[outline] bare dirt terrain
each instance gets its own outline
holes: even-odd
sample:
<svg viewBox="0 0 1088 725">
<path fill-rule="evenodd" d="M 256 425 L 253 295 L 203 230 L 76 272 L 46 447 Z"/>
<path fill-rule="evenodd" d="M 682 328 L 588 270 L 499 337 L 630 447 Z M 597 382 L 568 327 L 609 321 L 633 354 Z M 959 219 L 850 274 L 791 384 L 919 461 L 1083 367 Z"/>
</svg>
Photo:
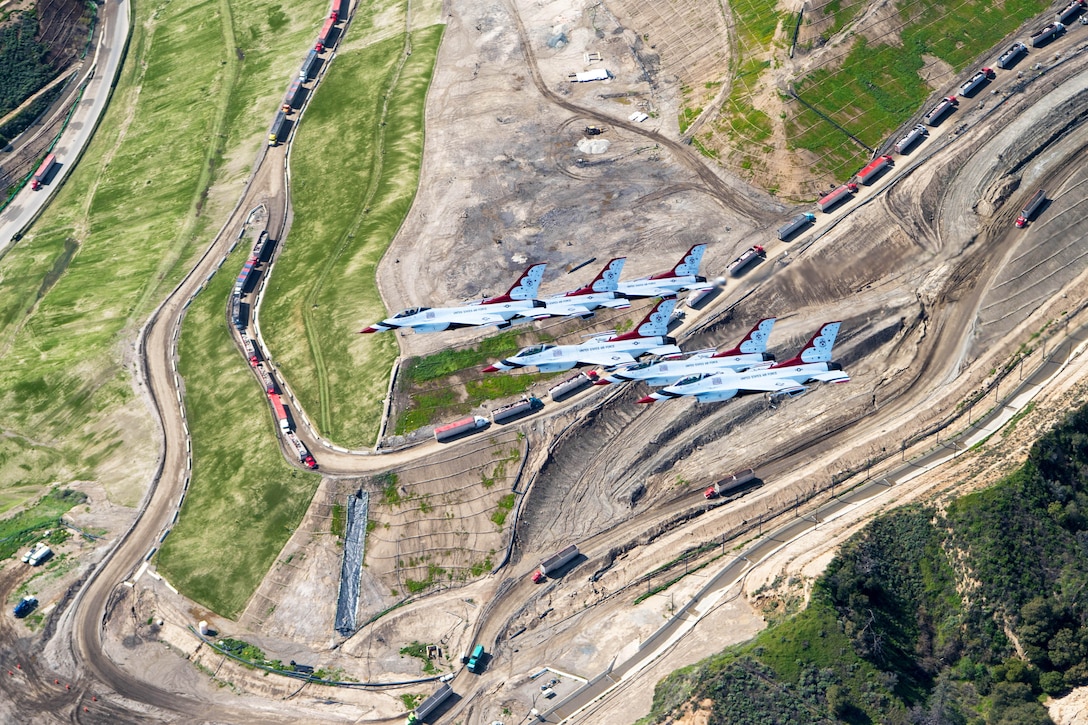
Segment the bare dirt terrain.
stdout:
<svg viewBox="0 0 1088 725">
<path fill-rule="evenodd" d="M 778 204 L 713 171 L 665 125 L 630 123 L 631 99 L 670 79 L 637 75 L 630 34 L 614 16 L 568 3 L 495 3 L 452 6 L 428 105 L 428 134 L 419 199 L 379 270 L 381 290 L 390 309 L 496 292 L 530 261 L 550 261 L 544 292 L 563 290 L 555 274 L 590 257 L 629 256 L 628 276 L 658 271 L 696 240 L 712 243 L 705 264 L 711 277 L 744 246 L 767 242 L 769 259 L 726 288 L 712 309 L 683 327 L 688 350 L 733 343 L 759 316 L 778 315 L 771 349 L 786 358 L 826 319 L 844 321 L 835 354 L 852 377 L 850 385 L 821 388 L 771 409 L 760 395 L 708 406 L 682 400 L 635 406 L 644 389 L 602 387 L 514 427 L 449 446 L 421 446 L 386 457 L 353 455 L 306 438 L 328 478 L 240 622 L 223 621 L 197 609 L 148 571 L 135 581 L 134 571 L 173 510 L 187 470 L 182 418 L 174 404 L 170 339 L 186 296 L 173 296 L 148 329 L 147 389 L 161 415 L 166 442 L 162 475 L 144 516 L 84 595 L 51 624 L 65 636 L 53 640 L 33 686 L 12 690 L 23 708 L 77 715 L 84 701 L 50 686 L 52 672 L 77 673 L 80 699 L 106 681 L 115 690 L 95 716 L 237 720 L 401 720 L 405 709 L 399 694 L 428 694 L 437 684 L 420 681 L 423 663 L 399 652 L 412 641 L 437 645 L 436 672 L 457 672 L 452 684 L 459 696 L 440 721 L 519 722 L 532 707 L 547 707 L 532 676 L 546 666 L 561 674 L 561 697 L 630 655 L 729 560 L 731 548 L 760 534 L 777 514 L 796 518 L 800 501 L 819 496 L 845 471 L 875 470 L 933 446 L 932 426 L 989 408 L 1004 383 L 994 377 L 1024 344 L 1036 349 L 1023 363 L 1032 368 L 1084 318 L 1083 164 L 1087 78 L 1082 35 L 1070 34 L 1058 48 L 1070 59 L 1030 83 L 1002 77 L 1000 103 L 961 108 L 944 130 L 828 226 L 788 246 L 769 241 L 784 212 Z M 762 624 L 756 605 L 799 598 L 842 539 L 891 500 L 932 499 L 957 480 L 989 481 L 1021 458 L 1032 436 L 1083 398 L 1084 358 L 1078 358 L 1009 437 L 995 436 L 983 449 L 829 523 L 746 578 L 742 596 L 726 596 L 695 630 L 573 722 L 629 722 L 647 713 L 653 683 L 671 669 L 751 636 Z M 372 495 L 361 621 L 398 601 L 413 579 L 443 584 L 342 640 L 331 634 L 339 545 L 331 531 L 333 505 L 360 485 Z M 221 633 L 254 642 L 273 657 L 324 666 L 356 681 L 411 681 L 379 691 L 328 689 L 245 669 L 208 650 L 186 629 L 202 618 Z M 282 156 L 271 151 L 241 206 L 268 203 L 274 228 L 284 223 Z M 707 503 L 699 492 L 709 483 L 746 465 L 755 467 L 766 484 L 734 501 Z M 537 585 L 527 578 L 541 558 L 574 541 L 584 555 L 562 577 Z M 599 52 L 616 77 L 605 85 L 572 86 L 566 78 L 588 52 Z M 435 351 L 489 332 L 402 336 L 405 355 Z M 1011 226 L 1023 201 L 1040 185 L 1054 201 L 1027 230 Z M 587 123 L 607 125 L 608 147 L 598 160 L 576 146 Z M 478 641 L 493 655 L 487 671 L 478 677 L 459 670 L 460 655 Z M 496 462 L 524 440 L 528 451 L 520 477 Z M 516 480 L 517 501 L 502 525 L 489 518 Z M 24 629 L 10 639 L 21 655 L 39 647 Z M 218 260 L 210 252 L 186 284 L 195 286 Z M 234 217 L 212 251 L 220 252 L 241 224 Z M 0 592 L 13 591 L 17 576 L 4 569 Z M 636 603 L 638 597 L 679 576 L 675 585 Z M 451 577 L 488 560 L 477 576 Z M 562 48 L 548 44 L 560 32 L 569 39 Z M 983 399 L 959 408 L 975 392 Z"/>
</svg>

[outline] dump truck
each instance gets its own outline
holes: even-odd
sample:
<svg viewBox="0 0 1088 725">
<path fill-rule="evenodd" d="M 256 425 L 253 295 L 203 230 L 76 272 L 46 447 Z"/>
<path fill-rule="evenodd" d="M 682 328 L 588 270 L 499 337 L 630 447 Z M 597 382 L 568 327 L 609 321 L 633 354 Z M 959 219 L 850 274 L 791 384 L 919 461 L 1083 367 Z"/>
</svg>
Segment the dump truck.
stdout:
<svg viewBox="0 0 1088 725">
<path fill-rule="evenodd" d="M 853 183 L 848 183 L 837 188 L 827 195 L 818 200 L 817 206 L 821 212 L 827 212 L 834 207 L 850 198 L 851 194 L 855 193 L 858 189 L 857 185 Z"/>
<path fill-rule="evenodd" d="M 406 720 L 406 725 L 416 725 L 425 719 L 442 705 L 453 693 L 453 691 L 449 684 L 444 684 L 438 689 L 432 695 L 419 704 Z"/>
<path fill-rule="evenodd" d="M 56 155 L 50 152 L 45 158 L 32 176 L 31 185 L 32 190 L 39 190 L 43 184 L 46 182 L 56 163 Z"/>
<path fill-rule="evenodd" d="M 549 396 L 555 403 L 571 396 L 589 386 L 595 382 L 598 376 L 597 371 L 588 371 L 584 372 L 580 372 L 556 385 L 549 389 Z"/>
<path fill-rule="evenodd" d="M 997 64 L 1000 69 L 1008 69 L 1016 64 L 1020 57 L 1028 53 L 1028 47 L 1023 42 L 1016 42 L 999 57 Z"/>
<path fill-rule="evenodd" d="M 1086 6 L 1085 0 L 1072 0 L 1064 9 L 1058 12 L 1057 16 L 1058 22 L 1065 24 L 1070 22 L 1076 18 Z"/>
<path fill-rule="evenodd" d="M 897 153 L 904 154 L 924 137 L 928 135 L 925 125 L 918 124 L 905 136 L 895 144 L 895 150 Z"/>
<path fill-rule="evenodd" d="M 858 184 L 869 185 L 887 169 L 893 165 L 893 161 L 890 156 L 884 155 L 878 157 L 872 161 L 857 173 Z"/>
<path fill-rule="evenodd" d="M 941 122 L 945 115 L 951 111 L 956 106 L 958 106 L 958 99 L 954 96 L 950 96 L 943 99 L 923 117 L 925 122 L 928 126 L 937 126 Z"/>
<path fill-rule="evenodd" d="M 734 473 L 710 486 L 704 492 L 704 497 L 708 500 L 731 493 L 749 484 L 756 479 L 756 477 L 753 469 L 749 468 Z"/>
<path fill-rule="evenodd" d="M 559 552 L 541 561 L 539 568 L 532 574 L 532 582 L 537 583 L 542 581 L 550 574 L 560 569 L 579 555 L 579 551 L 576 545 L 572 544 Z"/>
<path fill-rule="evenodd" d="M 735 277 L 741 275 L 748 266 L 766 257 L 764 247 L 757 245 L 751 247 L 737 258 L 730 262 L 727 268 L 728 274 Z"/>
<path fill-rule="evenodd" d="M 801 213 L 794 217 L 786 224 L 779 228 L 777 233 L 778 237 L 781 241 L 786 241 L 792 236 L 800 230 L 815 222 L 816 216 L 810 213 Z"/>
<path fill-rule="evenodd" d="M 1057 22 L 1048 25 L 1031 34 L 1029 39 L 1032 47 L 1040 47 L 1044 46 L 1056 38 L 1065 30 L 1065 26 L 1061 22 Z"/>
<path fill-rule="evenodd" d="M 1030 199 L 1021 212 L 1015 223 L 1017 228 L 1023 228 L 1027 226 L 1029 222 L 1033 220 L 1035 216 L 1046 200 L 1045 190 L 1039 189 Z"/>
<path fill-rule="evenodd" d="M 463 435 L 466 435 L 487 427 L 490 423 L 487 418 L 479 416 L 470 416 L 450 423 L 439 426 L 434 429 L 434 436 L 437 442 L 443 443 L 451 441 Z"/>
<path fill-rule="evenodd" d="M 960 90 L 960 94 L 966 97 L 971 97 L 987 82 L 997 76 L 992 69 L 984 67 L 961 85 Z"/>
<path fill-rule="evenodd" d="M 498 424 L 508 423 L 542 408 L 544 404 L 537 398 L 531 396 L 527 396 L 517 402 L 504 406 L 492 411 L 491 418 L 493 423 Z"/>
</svg>

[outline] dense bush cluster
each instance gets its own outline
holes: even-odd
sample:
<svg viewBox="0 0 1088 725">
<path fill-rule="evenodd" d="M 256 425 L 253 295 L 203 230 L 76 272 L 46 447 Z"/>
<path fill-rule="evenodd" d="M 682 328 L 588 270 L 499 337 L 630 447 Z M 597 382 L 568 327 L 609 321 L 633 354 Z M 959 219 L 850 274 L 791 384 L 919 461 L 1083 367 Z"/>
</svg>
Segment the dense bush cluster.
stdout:
<svg viewBox="0 0 1088 725">
<path fill-rule="evenodd" d="M 51 80 L 55 72 L 46 61 L 48 49 L 35 40 L 38 30 L 38 21 L 33 15 L 19 14 L 12 16 L 9 23 L 0 28 L 0 78 L 4 79 L 0 86 L 0 117 L 9 113 L 27 98 Z"/>
<path fill-rule="evenodd" d="M 796 617 L 763 632 L 753 642 L 726 651 L 663 681 L 655 694 L 654 710 L 646 722 L 664 722 L 690 704 L 713 700 L 711 723 L 824 722 L 980 725 L 991 723 L 1006 725 L 1052 722 L 1040 701 L 1088 682 L 1088 411 L 1078 411 L 1036 444 L 1024 466 L 991 488 L 956 500 L 942 513 L 929 507 L 908 507 L 879 518 L 844 545 L 814 589 L 810 606 Z"/>
</svg>

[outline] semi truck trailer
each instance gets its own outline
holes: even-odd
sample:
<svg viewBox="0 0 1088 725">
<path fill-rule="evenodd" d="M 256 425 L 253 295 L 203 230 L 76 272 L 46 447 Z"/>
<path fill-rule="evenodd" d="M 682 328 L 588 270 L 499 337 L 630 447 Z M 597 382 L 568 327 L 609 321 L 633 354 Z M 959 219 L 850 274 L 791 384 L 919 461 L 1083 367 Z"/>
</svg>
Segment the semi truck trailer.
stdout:
<svg viewBox="0 0 1088 725">
<path fill-rule="evenodd" d="M 1085 0 L 1072 0 L 1064 9 L 1058 12 L 1057 18 L 1060 23 L 1067 24 L 1076 18 L 1086 6 Z"/>
<path fill-rule="evenodd" d="M 492 411 L 492 422 L 496 424 L 505 424 L 536 411 L 543 407 L 544 403 L 537 398 L 530 396 L 516 402 Z"/>
<path fill-rule="evenodd" d="M 281 109 L 277 113 L 269 133 L 268 146 L 276 146 L 283 140 L 285 129 L 286 131 L 287 118 L 286 113 Z"/>
<path fill-rule="evenodd" d="M 290 422 L 286 408 L 279 394 L 273 393 L 268 395 L 270 401 L 273 408 L 276 419 L 281 430 L 285 432 L 290 432 Z"/>
<path fill-rule="evenodd" d="M 32 190 L 39 190 L 43 184 L 47 181 L 50 174 L 56 164 L 56 155 L 50 152 L 45 158 L 32 176 L 31 185 Z"/>
<path fill-rule="evenodd" d="M 1032 47 L 1040 47 L 1044 46 L 1053 40 L 1065 30 L 1065 26 L 1061 22 L 1056 22 L 1048 25 L 1038 30 L 1030 36 L 1030 42 Z"/>
<path fill-rule="evenodd" d="M 436 441 L 442 443 L 451 441 L 461 436 L 475 432 L 488 426 L 490 423 L 487 418 L 479 416 L 471 416 L 434 428 L 434 434 Z"/>
<path fill-rule="evenodd" d="M 917 143 L 923 138 L 929 134 L 924 125 L 918 124 L 905 136 L 895 144 L 895 151 L 901 154 L 905 154 Z"/>
<path fill-rule="evenodd" d="M 317 465 L 315 460 L 306 447 L 294 433 L 290 432 L 286 436 L 298 454 L 299 461 L 309 469 L 316 469 Z"/>
<path fill-rule="evenodd" d="M 756 480 L 756 477 L 753 469 L 749 468 L 734 473 L 710 486 L 704 491 L 704 495 L 707 500 L 713 499 L 719 496 L 723 496 L 736 491 Z"/>
<path fill-rule="evenodd" d="M 320 32 L 314 49 L 319 53 L 323 52 L 328 44 L 329 38 L 336 22 L 331 16 L 325 22 Z"/>
<path fill-rule="evenodd" d="M 588 371 L 584 372 L 580 372 L 556 385 L 549 389 L 549 396 L 555 403 L 571 396 L 589 386 L 595 382 L 598 376 L 597 371 Z"/>
<path fill-rule="evenodd" d="M 727 268 L 728 274 L 735 277 L 740 276 L 747 267 L 766 257 L 763 246 L 756 245 L 751 247 L 737 258 L 730 262 Z"/>
<path fill-rule="evenodd" d="M 560 569 L 579 555 L 579 551 L 576 545 L 572 544 L 559 552 L 541 561 L 539 568 L 532 574 L 532 582 L 537 583 L 542 581 L 549 575 Z"/>
<path fill-rule="evenodd" d="M 983 85 L 996 76 L 995 72 L 992 69 L 984 67 L 960 86 L 960 94 L 966 97 L 972 97 Z"/>
<path fill-rule="evenodd" d="M 415 709 L 408 717 L 405 725 L 416 725 L 421 722 L 436 710 L 453 694 L 453 690 L 448 683 L 444 684 L 429 697 L 419 704 Z"/>
<path fill-rule="evenodd" d="M 925 123 L 930 126 L 937 126 L 943 120 L 944 116 L 952 110 L 956 106 L 958 106 L 958 99 L 954 96 L 950 96 L 943 99 L 932 109 L 924 116 Z"/>
<path fill-rule="evenodd" d="M 308 82 L 312 78 L 315 73 L 319 57 L 316 50 L 311 49 L 304 60 L 300 70 L 298 78 L 304 83 Z"/>
<path fill-rule="evenodd" d="M 887 169 L 893 165 L 893 161 L 890 156 L 884 155 L 873 160 L 860 171 L 857 174 L 858 183 L 865 185 L 869 185 L 874 181 Z"/>
<path fill-rule="evenodd" d="M 815 222 L 816 216 L 810 213 L 801 213 L 791 219 L 789 222 L 778 229 L 778 238 L 782 241 L 786 241 L 800 230 Z"/>
<path fill-rule="evenodd" d="M 479 674 L 482 670 L 485 653 L 483 645 L 477 644 L 473 650 L 467 662 L 467 667 L 468 671 L 474 674 Z"/>
<path fill-rule="evenodd" d="M 1039 189 L 1030 199 L 1021 212 L 1015 223 L 1017 228 L 1023 228 L 1027 226 L 1029 222 L 1033 220 L 1035 216 L 1046 200 L 1045 190 Z"/>
<path fill-rule="evenodd" d="M 295 109 L 302 86 L 303 81 L 297 77 L 290 84 L 280 109 L 287 115 Z"/>
<path fill-rule="evenodd" d="M 1028 52 L 1027 46 L 1021 42 L 1015 43 L 999 57 L 997 64 L 1000 69 L 1008 69 L 1015 65 L 1020 58 Z"/>
<path fill-rule="evenodd" d="M 852 183 L 848 183 L 841 186 L 817 201 L 817 206 L 821 212 L 827 212 L 834 207 L 850 198 L 852 194 L 858 190 L 858 186 Z"/>
</svg>

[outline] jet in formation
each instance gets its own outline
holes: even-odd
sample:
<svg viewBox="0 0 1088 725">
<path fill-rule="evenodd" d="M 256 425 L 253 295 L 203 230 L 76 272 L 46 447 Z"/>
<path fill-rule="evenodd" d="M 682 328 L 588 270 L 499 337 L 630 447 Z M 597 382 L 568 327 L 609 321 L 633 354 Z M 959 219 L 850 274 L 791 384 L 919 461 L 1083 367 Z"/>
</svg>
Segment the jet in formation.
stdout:
<svg viewBox="0 0 1088 725">
<path fill-rule="evenodd" d="M 698 244 L 691 247 L 681 260 L 670 270 L 647 277 L 619 283 L 617 291 L 620 295 L 630 298 L 646 298 L 674 296 L 681 291 L 709 290 L 714 287 L 714 283 L 708 283 L 705 277 L 698 275 L 707 244 Z"/>
<path fill-rule="evenodd" d="M 646 317 L 632 331 L 621 334 L 608 333 L 599 335 L 579 344 L 565 345 L 544 344 L 524 348 L 514 355 L 484 368 L 483 372 L 488 373 L 530 367 L 534 367 L 541 372 L 564 371 L 579 365 L 597 365 L 610 367 L 634 362 L 638 357 L 647 354 L 664 354 L 679 353 L 680 349 L 673 338 L 667 336 L 667 326 L 676 302 L 675 297 L 660 300 Z"/>
<path fill-rule="evenodd" d="M 545 302 L 536 299 L 546 263 L 529 266 L 505 294 L 476 301 L 460 306 L 437 308 L 418 307 L 405 310 L 389 318 L 366 327 L 360 333 L 371 333 L 408 328 L 420 333 L 467 327 L 494 325 L 501 327 L 508 327 L 512 318 L 532 310 L 545 307 Z"/>
<path fill-rule="evenodd" d="M 578 317 L 587 318 L 593 316 L 595 310 L 603 308 L 626 309 L 630 307 L 630 300 L 617 293 L 620 277 L 626 258 L 616 258 L 609 261 L 593 280 L 586 286 L 565 293 L 543 298 L 544 306 L 520 313 L 512 322 L 517 323 L 552 317 Z"/>
<path fill-rule="evenodd" d="M 647 277 L 625 282 L 619 280 L 626 258 L 613 258 L 589 285 L 541 300 L 536 298 L 546 264 L 531 265 L 506 294 L 451 307 L 418 307 L 405 310 L 363 329 L 362 334 L 401 329 L 411 329 L 418 333 L 434 332 L 458 328 L 493 325 L 500 328 L 550 317 L 591 317 L 598 308 L 627 309 L 631 299 L 675 296 L 680 291 L 702 292 L 713 289 L 715 285 L 697 274 L 707 245 L 699 244 L 692 247 L 672 269 Z"/>
<path fill-rule="evenodd" d="M 652 403 L 656 401 L 689 396 L 695 397 L 699 402 L 714 402 L 727 400 L 739 395 L 763 393 L 793 397 L 807 391 L 805 383 L 816 382 L 846 383 L 850 379 L 838 363 L 831 362 L 831 352 L 841 324 L 837 321 L 824 324 L 795 357 L 768 367 L 741 372 L 727 371 L 695 375 L 676 382 L 640 399 L 637 403 Z"/>
<path fill-rule="evenodd" d="M 687 377 L 700 373 L 730 371 L 741 371 L 774 362 L 775 357 L 767 351 L 767 343 L 777 318 L 765 318 L 757 323 L 736 347 L 721 351 L 701 351 L 682 358 L 670 358 L 633 364 L 600 375 L 594 384 L 603 385 L 628 381 L 643 381 L 654 387 L 669 385 Z"/>
</svg>

